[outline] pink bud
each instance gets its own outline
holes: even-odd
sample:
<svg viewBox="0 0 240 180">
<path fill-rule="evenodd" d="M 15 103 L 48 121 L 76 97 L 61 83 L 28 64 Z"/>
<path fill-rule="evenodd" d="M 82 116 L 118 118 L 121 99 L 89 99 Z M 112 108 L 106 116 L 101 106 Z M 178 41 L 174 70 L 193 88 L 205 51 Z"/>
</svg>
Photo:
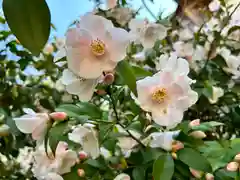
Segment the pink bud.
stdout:
<svg viewBox="0 0 240 180">
<path fill-rule="evenodd" d="M 206 137 L 206 134 L 202 131 L 194 131 L 190 133 L 189 136 L 191 136 L 197 139 L 202 139 Z"/>
<path fill-rule="evenodd" d="M 106 91 L 102 89 L 99 89 L 95 92 L 99 95 L 102 96 L 107 94 L 107 92 Z"/>
<path fill-rule="evenodd" d="M 201 178 L 203 176 L 203 172 L 190 168 L 189 168 L 191 173 L 192 173 L 193 176 L 197 178 Z"/>
<path fill-rule="evenodd" d="M 84 177 L 85 175 L 85 171 L 82 169 L 78 169 L 77 172 L 79 177 Z"/>
<path fill-rule="evenodd" d="M 114 79 L 114 74 L 110 73 L 107 73 L 104 78 L 104 83 L 109 85 L 113 83 L 115 78 Z"/>
<path fill-rule="evenodd" d="M 205 176 L 206 180 L 214 180 L 214 178 L 213 174 L 209 173 L 208 172 Z"/>
<path fill-rule="evenodd" d="M 240 162 L 240 154 L 237 154 L 234 159 L 236 161 Z"/>
<path fill-rule="evenodd" d="M 236 162 L 230 162 L 229 164 L 228 162 L 226 169 L 229 171 L 234 172 L 238 170 L 239 166 L 240 165 Z"/>
<path fill-rule="evenodd" d="M 86 152 L 82 151 L 81 151 L 77 154 L 79 155 L 79 159 L 82 160 L 86 159 L 88 156 Z"/>
<path fill-rule="evenodd" d="M 50 114 L 50 116 L 53 120 L 58 121 L 62 121 L 66 119 L 67 118 L 67 114 L 64 112 L 54 112 Z"/>
<path fill-rule="evenodd" d="M 189 123 L 190 128 L 191 127 L 198 126 L 200 125 L 200 119 L 196 119 L 192 121 Z"/>
<path fill-rule="evenodd" d="M 173 152 L 177 152 L 179 150 L 184 148 L 184 144 L 183 143 L 179 141 L 175 141 L 172 145 L 172 150 Z"/>
</svg>

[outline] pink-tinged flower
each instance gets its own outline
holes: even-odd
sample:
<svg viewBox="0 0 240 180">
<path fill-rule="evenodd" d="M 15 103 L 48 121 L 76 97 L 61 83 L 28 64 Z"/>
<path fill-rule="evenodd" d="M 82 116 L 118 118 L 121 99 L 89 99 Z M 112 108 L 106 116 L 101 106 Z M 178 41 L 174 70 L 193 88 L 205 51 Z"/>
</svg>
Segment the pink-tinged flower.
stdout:
<svg viewBox="0 0 240 180">
<path fill-rule="evenodd" d="M 206 180 L 214 180 L 214 175 L 210 173 L 207 173 L 205 176 Z"/>
<path fill-rule="evenodd" d="M 203 172 L 190 168 L 189 169 L 193 176 L 197 178 L 201 178 L 203 176 Z"/>
<path fill-rule="evenodd" d="M 67 173 L 71 171 L 71 167 L 74 166 L 77 160 L 77 154 L 73 151 L 68 149 L 68 147 L 67 143 L 60 141 L 57 146 L 55 153 L 55 157 L 53 154 L 49 146 L 47 147 L 48 149 L 48 156 L 46 153 L 45 148 L 43 144 L 38 147 L 34 153 L 34 160 L 32 171 L 35 177 L 40 179 L 42 178 L 55 177 L 55 176 L 59 178 L 60 179 L 59 175 L 61 175 Z"/>
<path fill-rule="evenodd" d="M 83 124 L 85 125 L 79 125 L 70 133 L 68 135 L 69 140 L 73 141 L 73 142 L 81 144 L 83 151 L 90 155 L 93 159 L 97 159 L 95 158 L 99 157 L 100 153 L 98 140 L 96 134 L 96 133 L 93 128 L 92 125 L 88 124 Z"/>
<path fill-rule="evenodd" d="M 240 162 L 240 153 L 236 155 L 234 159 L 235 161 Z"/>
<path fill-rule="evenodd" d="M 152 48 L 157 40 L 161 40 L 165 38 L 167 35 L 167 28 L 160 24 L 153 23 L 146 20 L 132 19 L 129 24 L 130 32 L 133 35 L 136 42 L 141 42 L 145 49 L 146 48 Z"/>
<path fill-rule="evenodd" d="M 86 160 L 84 159 L 88 158 L 88 154 L 86 152 L 82 151 L 81 151 L 78 153 L 79 157 L 80 160 Z"/>
<path fill-rule="evenodd" d="M 239 167 L 239 163 L 237 162 L 230 162 L 229 164 L 228 162 L 226 169 L 229 171 L 233 172 L 237 171 Z"/>
<path fill-rule="evenodd" d="M 35 113 L 32 109 L 26 108 L 23 109 L 23 110 L 26 114 L 18 118 L 13 118 L 13 121 L 14 119 L 16 125 L 21 132 L 27 134 L 32 134 L 32 138 L 35 140 L 43 140 L 45 134 L 47 129 L 48 125 L 50 119 L 47 113 Z"/>
<path fill-rule="evenodd" d="M 197 139 L 202 139 L 206 137 L 206 134 L 202 131 L 194 131 L 190 133 L 189 136 L 191 136 Z"/>
<path fill-rule="evenodd" d="M 221 5 L 220 1 L 218 0 L 214 0 L 208 5 L 210 6 L 208 6 L 210 11 L 213 12 L 218 11 L 220 9 Z"/>
<path fill-rule="evenodd" d="M 81 17 L 77 27 L 69 29 L 66 34 L 66 41 L 65 48 L 61 51 L 65 51 L 67 58 L 68 68 L 77 76 L 88 79 L 92 79 L 97 78 L 101 75 L 103 71 L 109 71 L 113 70 L 116 66 L 118 62 L 124 59 L 126 55 L 126 49 L 130 41 L 129 33 L 125 30 L 120 28 L 115 28 L 111 22 L 103 17 L 95 15 L 89 13 Z M 55 62 L 57 59 L 55 57 Z M 57 57 L 61 57 L 60 55 Z"/>
<path fill-rule="evenodd" d="M 191 127 L 198 126 L 200 125 L 200 119 L 196 119 L 192 121 L 189 123 L 190 128 Z"/>
<path fill-rule="evenodd" d="M 120 174 L 113 179 L 115 180 L 130 180 L 131 179 L 130 176 L 124 173 Z"/>
<path fill-rule="evenodd" d="M 158 124 L 164 126 L 168 126 L 173 127 L 182 121 L 183 113 L 186 110 L 196 102 L 198 98 L 197 92 L 191 90 L 190 84 L 193 83 L 191 79 L 187 77 L 189 70 L 188 62 L 184 59 L 179 59 L 172 57 L 166 62 L 161 62 L 160 66 L 162 70 L 151 77 L 147 77 L 141 80 L 137 81 L 137 88 L 138 96 L 137 100 L 141 107 L 143 109 L 152 113 L 153 120 Z"/>
<path fill-rule="evenodd" d="M 66 119 L 67 118 L 67 114 L 64 112 L 52 112 L 54 113 L 50 113 L 49 115 L 53 120 L 58 121 L 62 121 Z"/>
</svg>

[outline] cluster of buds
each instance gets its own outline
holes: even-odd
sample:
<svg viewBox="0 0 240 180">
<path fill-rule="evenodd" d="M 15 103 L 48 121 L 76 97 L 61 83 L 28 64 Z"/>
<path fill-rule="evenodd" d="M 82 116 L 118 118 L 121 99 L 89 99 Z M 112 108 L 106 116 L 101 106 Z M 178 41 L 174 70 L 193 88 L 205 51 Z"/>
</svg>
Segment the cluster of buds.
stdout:
<svg viewBox="0 0 240 180">
<path fill-rule="evenodd" d="M 206 137 L 206 135 L 203 131 L 197 130 L 192 132 L 189 134 L 189 135 L 197 139 L 202 139 Z M 200 119 L 196 119 L 192 121 L 189 123 L 189 126 L 190 128 L 195 127 L 200 125 Z"/>
</svg>

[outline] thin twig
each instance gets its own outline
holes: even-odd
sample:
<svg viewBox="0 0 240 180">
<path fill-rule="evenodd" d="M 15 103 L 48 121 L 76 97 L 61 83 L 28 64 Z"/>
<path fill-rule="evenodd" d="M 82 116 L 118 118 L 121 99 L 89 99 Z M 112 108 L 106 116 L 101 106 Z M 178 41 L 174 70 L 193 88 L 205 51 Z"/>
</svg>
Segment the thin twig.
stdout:
<svg viewBox="0 0 240 180">
<path fill-rule="evenodd" d="M 145 0 L 141 0 L 143 5 L 144 5 L 145 8 L 151 15 L 157 22 L 158 20 L 158 19 L 149 8 L 146 4 Z"/>
</svg>

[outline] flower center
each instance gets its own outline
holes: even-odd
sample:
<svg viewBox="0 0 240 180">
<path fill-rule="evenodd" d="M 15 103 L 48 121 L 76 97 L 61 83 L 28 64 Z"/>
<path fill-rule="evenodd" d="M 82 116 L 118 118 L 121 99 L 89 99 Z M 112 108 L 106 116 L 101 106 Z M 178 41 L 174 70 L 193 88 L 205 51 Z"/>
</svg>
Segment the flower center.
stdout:
<svg viewBox="0 0 240 180">
<path fill-rule="evenodd" d="M 97 40 L 93 40 L 90 46 L 91 46 L 92 53 L 97 56 L 100 56 L 104 54 L 105 52 L 105 46 L 104 42 L 98 39 Z"/>
<path fill-rule="evenodd" d="M 156 102 L 160 104 L 163 103 L 167 96 L 167 92 L 165 88 L 160 88 L 156 90 L 155 90 L 152 95 L 152 99 L 155 103 Z"/>
</svg>

